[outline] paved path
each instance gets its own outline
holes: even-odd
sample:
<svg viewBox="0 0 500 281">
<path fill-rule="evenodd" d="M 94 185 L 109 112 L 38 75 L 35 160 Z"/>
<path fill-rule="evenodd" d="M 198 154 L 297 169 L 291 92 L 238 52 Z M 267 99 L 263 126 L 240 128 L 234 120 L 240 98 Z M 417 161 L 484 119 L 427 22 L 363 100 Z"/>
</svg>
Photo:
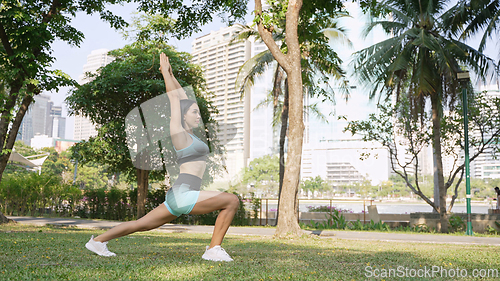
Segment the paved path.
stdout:
<svg viewBox="0 0 500 281">
<path fill-rule="evenodd" d="M 394 233 L 350 231 L 327 230 L 321 231 L 304 231 L 308 234 L 318 235 L 325 238 L 364 240 L 371 240 L 401 242 L 424 243 L 468 244 L 479 245 L 489 245 L 500 246 L 500 238 L 494 237 L 457 236 L 453 235 L 427 234 L 416 234 Z M 120 222 L 99 220 L 93 220 L 70 218 L 51 218 L 29 217 L 9 216 L 9 218 L 23 224 L 45 225 L 48 224 L 54 225 L 73 226 L 81 228 L 87 228 L 108 229 L 120 224 Z M 213 226 L 186 225 L 172 224 L 166 224 L 157 229 L 161 231 L 175 233 L 213 233 Z M 270 236 L 274 235 L 275 227 L 230 227 L 227 234 L 240 235 L 247 235 Z"/>
</svg>

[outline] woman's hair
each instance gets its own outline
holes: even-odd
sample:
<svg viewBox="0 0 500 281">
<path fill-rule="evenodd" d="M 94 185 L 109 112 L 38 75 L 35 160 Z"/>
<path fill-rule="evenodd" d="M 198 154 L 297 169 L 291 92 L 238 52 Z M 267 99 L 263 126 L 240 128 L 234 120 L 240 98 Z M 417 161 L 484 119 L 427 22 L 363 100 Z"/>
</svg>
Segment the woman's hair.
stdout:
<svg viewBox="0 0 500 281">
<path fill-rule="evenodd" d="M 184 121 L 184 116 L 188 111 L 191 106 L 196 103 L 196 101 L 188 99 L 182 99 L 181 101 L 180 99 L 181 117 L 181 123 L 183 127 L 185 126 Z"/>
</svg>

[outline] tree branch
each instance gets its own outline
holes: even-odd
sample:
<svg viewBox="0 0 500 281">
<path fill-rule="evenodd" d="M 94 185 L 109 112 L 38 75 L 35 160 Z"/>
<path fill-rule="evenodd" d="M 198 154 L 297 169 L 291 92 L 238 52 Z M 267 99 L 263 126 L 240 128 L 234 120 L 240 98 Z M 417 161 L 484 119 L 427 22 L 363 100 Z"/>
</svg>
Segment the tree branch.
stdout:
<svg viewBox="0 0 500 281">
<path fill-rule="evenodd" d="M 261 38 L 269 49 L 278 63 L 288 72 L 291 66 L 287 59 L 287 56 L 283 54 L 278 46 L 274 40 L 272 35 L 272 31 L 264 27 L 262 20 L 262 4 L 261 0 L 255 0 L 255 11 L 256 17 L 260 17 L 257 23 L 258 30 Z"/>
<path fill-rule="evenodd" d="M 419 196 L 435 210 L 438 211 L 438 210 L 434 203 L 426 196 L 421 191 L 419 187 L 418 191 L 410 182 L 408 178 L 408 175 L 405 167 L 404 167 L 398 162 L 398 166 L 400 166 L 403 170 L 404 174 L 397 170 L 395 166 L 394 165 L 394 156 L 398 157 L 397 156 L 393 149 L 392 150 L 389 146 L 385 146 L 389 149 L 390 156 L 391 155 L 390 159 L 391 163 L 391 169 L 402 178 L 405 180 L 407 186 L 414 192 Z"/>
<path fill-rule="evenodd" d="M 43 17 L 42 22 L 47 23 L 48 23 L 53 16 L 57 14 L 59 14 L 60 10 L 57 9 L 60 8 L 61 8 L 61 3 L 57 0 L 53 0 L 52 3 L 51 7 L 48 13 L 44 14 L 43 13 Z"/>
<path fill-rule="evenodd" d="M 18 131 L 23 118 L 33 98 L 33 96 L 29 94 L 31 92 L 28 92 L 23 99 L 15 119 L 8 133 L 7 141 L 4 146 L 4 137 L 7 136 L 7 130 L 5 130 L 5 133 L 0 133 L 2 137 L 1 144 L 2 144 L 0 152 L 2 152 L 0 158 L 0 179 L 6 167 L 9 158 L 11 154 L 12 149 L 14 146 Z M 2 120 L 2 123 L 5 122 L 9 124 L 8 120 Z"/>
<path fill-rule="evenodd" d="M 7 137 L 6 147 L 7 149 L 11 149 L 14 145 L 17 134 L 21 123 L 27 111 L 29 106 L 33 100 L 33 96 L 39 94 L 40 92 L 39 90 L 34 88 L 34 86 L 33 85 L 29 91 L 28 91 L 23 99 L 21 104 L 19 108 L 13 123 L 9 131 L 8 138 Z M 32 95 L 29 93 L 33 92 L 34 94 Z"/>
<path fill-rule="evenodd" d="M 28 72 L 24 66 L 25 65 L 19 64 L 18 64 L 14 57 L 16 55 L 15 54 L 9 41 L 9 39 L 6 33 L 4 26 L 0 23 L 0 40 L 1 40 L 7 54 L 11 59 L 14 65 L 22 70 L 27 77 L 28 75 L 29 77 Z"/>
<path fill-rule="evenodd" d="M 463 178 L 464 170 L 463 168 L 460 176 L 458 181 L 456 185 L 455 184 L 454 196 L 453 194 L 452 199 L 448 208 L 448 211 L 446 212 L 451 212 L 453 206 L 455 201 L 458 196 L 458 188 Z"/>
<path fill-rule="evenodd" d="M 0 23 L 0 38 L 4 47 L 5 50 L 8 56 L 14 56 L 14 51 L 13 53 L 12 47 L 10 43 L 4 27 L 3 24 Z"/>
<path fill-rule="evenodd" d="M 15 95 L 19 92 L 21 88 L 21 84 L 16 81 L 12 84 L 16 85 L 10 89 L 10 93 L 6 102 L 4 106 L 5 110 L 1 113 L 0 122 L 0 154 L 3 152 L 4 148 L 4 144 L 11 118 L 11 113 L 9 109 L 13 108 L 14 107 L 16 102 L 16 98 Z"/>
<path fill-rule="evenodd" d="M 301 51 L 298 38 L 298 30 L 299 12 L 302 6 L 302 0 L 289 0 L 288 6 L 286 14 L 286 27 L 285 40 L 287 44 L 290 56 L 287 58 L 291 59 L 296 58 L 301 58 Z M 290 60 L 290 66 L 294 65 Z M 299 64 L 300 67 L 300 61 Z"/>
</svg>

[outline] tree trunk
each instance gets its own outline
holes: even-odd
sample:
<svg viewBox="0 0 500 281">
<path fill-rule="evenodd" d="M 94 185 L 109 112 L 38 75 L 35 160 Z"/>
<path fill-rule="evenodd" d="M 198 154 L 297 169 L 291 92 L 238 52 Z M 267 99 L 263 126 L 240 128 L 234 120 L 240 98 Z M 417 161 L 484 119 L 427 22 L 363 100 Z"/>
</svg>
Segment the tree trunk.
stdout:
<svg viewBox="0 0 500 281">
<path fill-rule="evenodd" d="M 289 0 L 286 16 L 286 29 L 285 40 L 288 47 L 288 51 L 286 55 L 282 53 L 272 36 L 272 30 L 265 26 L 261 20 L 257 20 L 257 26 L 262 39 L 276 60 L 283 68 L 287 74 L 289 95 L 289 116 L 288 143 L 287 164 L 285 168 L 282 190 L 280 198 L 278 223 L 275 236 L 279 237 L 287 235 L 299 235 L 302 233 L 295 215 L 296 201 L 296 195 L 298 188 L 300 176 L 300 170 L 304 127 L 303 118 L 303 101 L 302 84 L 301 61 L 301 52 L 298 37 L 298 27 L 299 15 L 302 5 L 302 0 Z M 261 0 L 255 0 L 255 13 L 257 18 L 262 18 L 262 5 Z"/>
<path fill-rule="evenodd" d="M 137 198 L 137 220 L 145 215 L 145 205 L 147 197 L 148 191 L 148 179 L 149 171 L 147 170 L 136 169 L 137 173 L 137 183 L 138 187 Z"/>
<path fill-rule="evenodd" d="M 279 206 L 281 195 L 285 170 L 284 155 L 285 146 L 286 134 L 288 126 L 289 98 L 288 88 L 285 84 L 284 102 L 281 117 L 281 128 L 279 146 L 280 151 L 279 152 L 279 185 L 278 202 L 278 206 Z M 276 224 L 278 224 L 279 218 L 279 208 L 277 209 Z"/>
<path fill-rule="evenodd" d="M 16 222 L 12 220 L 7 218 L 0 210 L 0 224 L 11 222 Z"/>
<path fill-rule="evenodd" d="M 299 61 L 298 71 L 294 71 L 288 74 L 289 78 L 290 103 L 289 110 L 289 123 L 287 163 L 284 176 L 281 198 L 279 205 L 279 215 L 277 229 L 275 235 L 279 237 L 289 234 L 298 235 L 301 231 L 296 218 L 296 195 L 298 188 L 300 176 L 300 169 L 304 126 L 302 117 L 303 111 L 302 85 L 300 67 Z"/>
<path fill-rule="evenodd" d="M 288 46 L 288 52 L 287 57 L 288 63 L 286 68 L 289 96 L 289 115 L 288 144 L 287 163 L 285 170 L 282 192 L 279 208 L 281 212 L 278 219 L 278 223 L 275 235 L 279 237 L 287 235 L 300 235 L 302 232 L 299 226 L 296 215 L 296 196 L 299 184 L 303 139 L 304 126 L 303 119 L 303 101 L 302 82 L 301 59 L 301 51 L 299 46 L 297 29 L 298 25 L 298 17 L 302 4 L 302 0 L 290 0 L 286 14 L 286 34 L 285 39 Z"/>
<path fill-rule="evenodd" d="M 438 178 L 434 180 L 435 186 L 433 188 L 439 190 L 439 207 L 440 221 L 437 226 L 437 231 L 444 233 L 448 233 L 448 222 L 446 206 L 446 189 L 444 185 L 443 167 L 441 149 L 440 128 L 441 126 L 440 121 L 440 109 L 439 96 L 435 94 L 431 96 L 432 113 L 433 131 L 433 139 L 434 167 L 435 167 L 434 176 Z"/>
<path fill-rule="evenodd" d="M 11 125 L 10 123 L 11 119 L 10 115 L 11 113 L 9 109 L 14 108 L 15 102 L 15 98 L 14 98 L 21 88 L 20 86 L 12 86 L 11 92 L 9 98 L 4 106 L 5 110 L 1 112 L 0 129 L 0 182 L 4 171 L 6 167 L 12 151 L 19 128 L 26 112 L 33 99 L 33 97 L 29 91 L 24 97 L 15 117 Z M 30 87 L 30 90 L 33 90 L 33 87 Z M 38 92 L 33 94 L 34 95 L 38 94 Z"/>
</svg>

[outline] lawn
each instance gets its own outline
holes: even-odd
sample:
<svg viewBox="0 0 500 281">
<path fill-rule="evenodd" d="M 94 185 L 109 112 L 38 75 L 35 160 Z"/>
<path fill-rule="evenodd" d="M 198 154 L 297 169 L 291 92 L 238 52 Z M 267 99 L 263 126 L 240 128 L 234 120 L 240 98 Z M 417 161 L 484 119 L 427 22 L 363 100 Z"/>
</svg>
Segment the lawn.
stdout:
<svg viewBox="0 0 500 281">
<path fill-rule="evenodd" d="M 111 241 L 109 245 L 110 250 L 117 253 L 117 257 L 100 257 L 85 249 L 84 245 L 92 234 L 100 234 L 102 230 L 94 230 L 46 226 L 42 227 L 17 224 L 0 225 L 0 280 L 367 280 L 409 280 L 419 276 L 421 280 L 498 280 L 500 276 L 500 247 L 445 244 L 406 243 L 344 240 L 311 236 L 292 239 L 274 239 L 269 237 L 247 236 L 227 236 L 223 246 L 235 261 L 230 263 L 205 261 L 200 258 L 210 239 L 210 234 L 166 233 L 158 231 L 139 233 Z"/>
</svg>

